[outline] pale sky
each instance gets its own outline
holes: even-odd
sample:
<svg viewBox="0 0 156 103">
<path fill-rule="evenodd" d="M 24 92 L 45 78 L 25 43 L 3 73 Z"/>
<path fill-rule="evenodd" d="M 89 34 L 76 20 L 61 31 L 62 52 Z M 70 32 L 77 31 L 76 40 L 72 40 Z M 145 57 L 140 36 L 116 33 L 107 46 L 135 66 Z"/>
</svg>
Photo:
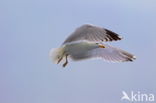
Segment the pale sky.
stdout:
<svg viewBox="0 0 156 103">
<path fill-rule="evenodd" d="M 156 64 L 155 60 L 156 46 L 156 1 L 154 0 L 76 0 L 78 1 L 70 0 L 0 0 L 0 32 L 1 36 L 0 41 L 1 49 L 0 53 L 1 57 L 0 80 L 0 103 L 124 103 L 127 101 L 121 101 L 122 92 L 123 90 L 128 92 L 133 91 L 139 91 L 143 93 L 154 93 L 156 96 Z M 121 41 L 106 43 L 116 46 L 136 55 L 137 60 L 131 63 L 109 63 L 102 60 L 90 60 L 78 62 L 72 62 L 65 68 L 63 68 L 59 65 L 53 64 L 50 60 L 48 54 L 50 49 L 59 47 L 67 36 L 68 37 L 77 27 L 87 23 L 97 25 L 111 30 L 121 35 L 124 39 Z"/>
</svg>

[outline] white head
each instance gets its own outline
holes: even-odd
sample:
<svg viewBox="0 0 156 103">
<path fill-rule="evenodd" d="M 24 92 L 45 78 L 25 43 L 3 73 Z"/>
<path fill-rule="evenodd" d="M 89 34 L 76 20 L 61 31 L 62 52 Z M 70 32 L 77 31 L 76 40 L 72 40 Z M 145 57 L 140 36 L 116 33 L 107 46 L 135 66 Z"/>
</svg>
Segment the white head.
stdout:
<svg viewBox="0 0 156 103">
<path fill-rule="evenodd" d="M 64 55 L 64 48 L 55 48 L 54 50 L 54 48 L 50 50 L 49 54 L 50 58 L 52 61 L 53 62 L 56 64 L 57 64 L 63 59 Z"/>
</svg>

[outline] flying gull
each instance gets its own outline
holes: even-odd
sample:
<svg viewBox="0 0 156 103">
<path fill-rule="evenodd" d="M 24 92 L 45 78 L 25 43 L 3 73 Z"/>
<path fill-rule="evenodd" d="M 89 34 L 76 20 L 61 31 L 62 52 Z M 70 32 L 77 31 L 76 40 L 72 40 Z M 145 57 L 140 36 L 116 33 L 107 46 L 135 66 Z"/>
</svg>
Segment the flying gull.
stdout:
<svg viewBox="0 0 156 103">
<path fill-rule="evenodd" d="M 103 42 L 112 41 L 117 41 L 122 39 L 119 35 L 115 33 L 110 30 L 100 27 L 88 24 L 85 24 L 76 29 L 63 43 L 59 48 L 52 49 L 49 54 L 53 62 L 57 64 L 62 63 L 64 68 L 68 63 L 68 60 L 69 58 L 74 61 L 78 61 L 88 59 L 95 58 L 99 58 L 107 60 L 105 61 L 118 62 L 122 62 L 133 61 L 135 58 L 135 56 L 125 51 L 115 47 L 105 44 L 103 44 Z"/>
</svg>

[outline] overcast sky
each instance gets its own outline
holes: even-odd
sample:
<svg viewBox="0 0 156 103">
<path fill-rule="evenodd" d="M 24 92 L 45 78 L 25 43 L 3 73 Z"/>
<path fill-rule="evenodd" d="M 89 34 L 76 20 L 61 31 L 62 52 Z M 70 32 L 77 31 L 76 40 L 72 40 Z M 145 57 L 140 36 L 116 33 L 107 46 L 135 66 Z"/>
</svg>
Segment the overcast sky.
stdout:
<svg viewBox="0 0 156 103">
<path fill-rule="evenodd" d="M 122 91 L 129 93 L 132 91 L 144 93 L 154 93 L 156 96 L 156 59 L 156 1 L 154 0 L 76 0 L 2 0 L 0 2 L 0 43 L 1 47 L 0 54 L 0 103 L 124 103 L 127 101 L 121 101 Z M 87 23 L 97 25 L 111 30 L 121 35 L 124 39 L 121 41 L 106 43 L 116 46 L 136 55 L 137 59 L 136 61 L 129 63 L 109 63 L 102 60 L 90 60 L 78 62 L 71 62 L 66 68 L 62 68 L 61 65 L 53 64 L 50 60 L 48 54 L 50 49 L 59 47 L 66 38 L 78 27 Z"/>
</svg>

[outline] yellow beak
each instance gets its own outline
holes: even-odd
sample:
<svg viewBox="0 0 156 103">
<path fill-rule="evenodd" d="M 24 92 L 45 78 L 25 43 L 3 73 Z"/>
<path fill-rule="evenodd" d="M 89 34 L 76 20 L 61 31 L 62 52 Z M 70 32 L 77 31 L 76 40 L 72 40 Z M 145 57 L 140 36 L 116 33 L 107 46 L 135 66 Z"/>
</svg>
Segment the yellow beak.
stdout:
<svg viewBox="0 0 156 103">
<path fill-rule="evenodd" d="M 100 44 L 99 43 L 99 48 L 105 48 L 105 46 Z"/>
</svg>

